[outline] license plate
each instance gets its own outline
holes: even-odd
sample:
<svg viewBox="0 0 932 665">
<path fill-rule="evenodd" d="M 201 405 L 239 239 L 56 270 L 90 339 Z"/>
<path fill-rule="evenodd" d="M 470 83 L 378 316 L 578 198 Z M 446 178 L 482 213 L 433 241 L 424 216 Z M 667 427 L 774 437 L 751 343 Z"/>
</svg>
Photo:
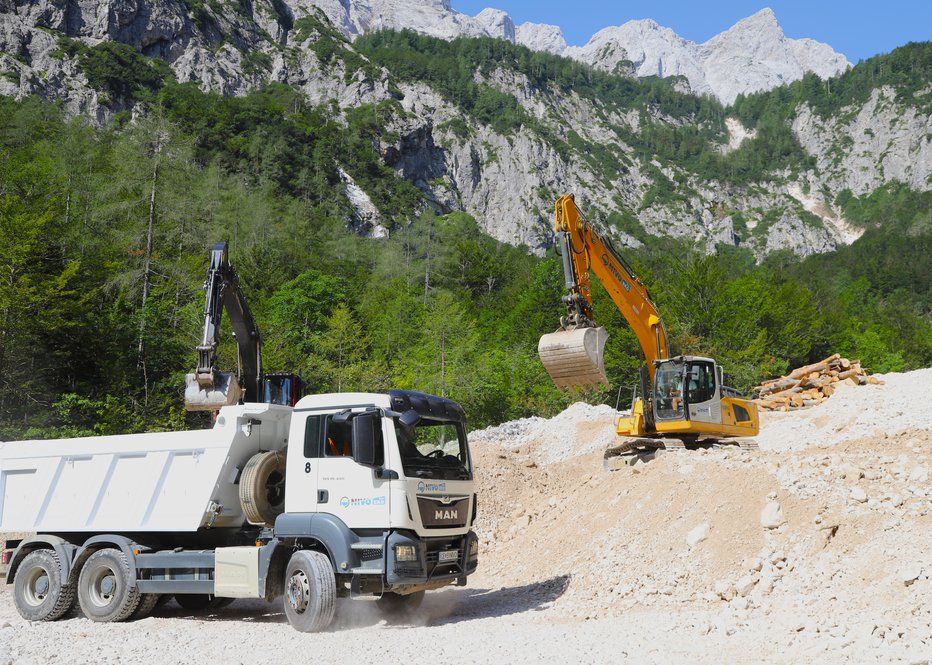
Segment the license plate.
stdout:
<svg viewBox="0 0 932 665">
<path fill-rule="evenodd" d="M 438 554 L 438 562 L 449 562 L 458 561 L 459 557 L 459 550 L 447 550 L 445 551 L 440 551 Z"/>
</svg>

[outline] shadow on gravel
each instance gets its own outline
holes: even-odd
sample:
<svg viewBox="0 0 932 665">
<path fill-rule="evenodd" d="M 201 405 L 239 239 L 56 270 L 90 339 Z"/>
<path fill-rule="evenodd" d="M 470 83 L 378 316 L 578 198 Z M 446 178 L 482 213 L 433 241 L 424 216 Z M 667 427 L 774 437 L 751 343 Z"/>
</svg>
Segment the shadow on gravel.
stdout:
<svg viewBox="0 0 932 665">
<path fill-rule="evenodd" d="M 564 594 L 568 588 L 571 580 L 571 575 L 562 575 L 542 581 L 517 587 L 505 587 L 496 590 L 484 589 L 460 589 L 446 593 L 455 603 L 448 614 L 434 617 L 429 624 L 440 625 L 470 619 L 494 618 L 534 611 L 542 611 Z M 442 601 L 441 595 L 436 593 L 434 599 L 425 600 L 424 609 L 431 610 L 427 600 Z"/>
<path fill-rule="evenodd" d="M 152 617 L 202 621 L 239 621 L 253 623 L 283 623 L 287 621 L 284 615 L 281 598 L 270 603 L 253 599 L 239 600 L 226 607 L 217 609 L 191 610 L 182 608 L 172 601 L 154 610 L 151 615 Z"/>
<path fill-rule="evenodd" d="M 517 587 L 505 587 L 497 590 L 487 589 L 453 588 L 427 593 L 422 605 L 416 612 L 388 617 L 375 605 L 374 598 L 366 597 L 338 599 L 335 619 L 328 631 L 333 631 L 382 625 L 388 628 L 403 628 L 417 626 L 438 626 L 476 619 L 494 618 L 534 611 L 542 611 L 566 592 L 571 580 L 570 575 L 562 575 L 543 581 Z M 170 602 L 155 609 L 151 616 L 184 620 L 260 623 L 287 623 L 280 598 L 270 603 L 259 600 L 240 600 L 225 608 L 194 611 L 183 609 L 174 602 Z"/>
</svg>

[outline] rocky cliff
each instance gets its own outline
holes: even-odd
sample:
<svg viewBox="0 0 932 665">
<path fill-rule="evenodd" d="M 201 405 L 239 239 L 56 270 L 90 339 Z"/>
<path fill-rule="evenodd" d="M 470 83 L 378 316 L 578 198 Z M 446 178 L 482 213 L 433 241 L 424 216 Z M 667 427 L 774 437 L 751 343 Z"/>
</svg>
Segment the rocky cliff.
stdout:
<svg viewBox="0 0 932 665">
<path fill-rule="evenodd" d="M 619 242 L 636 245 L 655 235 L 689 238 L 710 249 L 720 243 L 750 247 L 758 257 L 780 248 L 804 255 L 831 249 L 859 235 L 835 208 L 834 197 L 844 189 L 863 195 L 892 180 L 926 188 L 930 171 L 930 116 L 886 89 L 877 89 L 868 101 L 825 119 L 803 103 L 793 113 L 792 132 L 812 161 L 807 167 L 777 170 L 756 183 L 711 176 L 671 154 L 650 156 L 640 138 L 646 128 L 668 132 L 695 123 L 696 131 L 725 155 L 740 153 L 742 141 L 755 141 L 753 132 L 734 119 L 718 131 L 715 120 L 674 114 L 657 105 L 625 106 L 567 92 L 552 81 L 541 83 L 507 67 L 475 72 L 475 83 L 513 99 L 530 120 L 516 129 L 500 129 L 472 115 L 429 82 L 405 80 L 361 55 L 347 38 L 382 27 L 406 27 L 447 37 L 476 34 L 529 43 L 546 52 L 567 51 L 560 31 L 549 26 L 515 26 L 504 13 L 489 9 L 472 18 L 456 13 L 446 1 L 380 0 L 256 0 L 252 3 L 191 0 L 42 0 L 35 2 L 0 1 L 0 94 L 16 97 L 35 94 L 105 122 L 115 111 L 132 108 L 135 100 L 101 84 L 87 59 L 104 45 L 129 45 L 131 51 L 167 64 L 177 82 L 194 82 L 202 89 L 236 96 L 275 82 L 299 88 L 312 104 L 331 104 L 338 119 L 346 108 L 399 99 L 405 115 L 394 117 L 379 148 L 386 164 L 421 189 L 427 201 L 440 211 L 462 210 L 475 216 L 491 236 L 538 251 L 550 244 L 550 209 L 557 194 L 574 191 L 592 217 L 608 225 Z M 574 55 L 610 70 L 632 66 L 639 75 L 682 76 L 693 89 L 727 97 L 740 92 L 725 74 L 737 66 L 749 71 L 749 59 L 768 63 L 766 70 L 747 78 L 746 86 L 768 86 L 800 76 L 805 69 L 847 67 L 844 58 L 833 60 L 821 45 L 786 39 L 767 10 L 698 47 L 651 21 L 638 21 L 601 33 Z M 348 223 L 377 235 L 391 230 L 378 216 L 361 187 L 346 176 L 343 193 L 358 212 Z M 125 52 L 108 52 L 107 58 L 128 58 Z"/>
</svg>

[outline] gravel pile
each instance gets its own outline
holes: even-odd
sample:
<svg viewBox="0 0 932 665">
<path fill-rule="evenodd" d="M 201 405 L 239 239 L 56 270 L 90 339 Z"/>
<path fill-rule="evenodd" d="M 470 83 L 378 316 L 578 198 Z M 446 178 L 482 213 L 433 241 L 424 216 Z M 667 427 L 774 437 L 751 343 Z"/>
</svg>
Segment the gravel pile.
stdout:
<svg viewBox="0 0 932 665">
<path fill-rule="evenodd" d="M 871 437 L 882 438 L 915 429 L 927 429 L 932 427 L 932 399 L 928 398 L 932 384 L 932 368 L 907 373 L 874 375 L 886 385 L 853 386 L 844 382 L 839 383 L 832 398 L 815 408 L 783 413 L 778 412 L 762 414 L 763 429 L 757 439 L 760 448 L 768 450 L 798 450 L 814 446 L 824 446 Z"/>
</svg>

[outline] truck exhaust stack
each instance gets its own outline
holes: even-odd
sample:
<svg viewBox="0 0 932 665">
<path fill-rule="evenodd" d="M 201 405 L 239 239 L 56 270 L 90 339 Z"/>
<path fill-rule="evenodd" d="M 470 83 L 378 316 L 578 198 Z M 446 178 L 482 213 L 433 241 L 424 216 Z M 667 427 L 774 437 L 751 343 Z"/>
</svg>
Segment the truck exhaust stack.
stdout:
<svg viewBox="0 0 932 665">
<path fill-rule="evenodd" d="M 585 327 L 572 330 L 560 330 L 553 333 L 543 335 L 540 339 L 538 347 L 539 356 L 546 370 L 558 388 L 564 389 L 576 386 L 587 388 L 608 384 L 604 366 L 604 348 L 609 335 L 604 327 Z"/>
</svg>

